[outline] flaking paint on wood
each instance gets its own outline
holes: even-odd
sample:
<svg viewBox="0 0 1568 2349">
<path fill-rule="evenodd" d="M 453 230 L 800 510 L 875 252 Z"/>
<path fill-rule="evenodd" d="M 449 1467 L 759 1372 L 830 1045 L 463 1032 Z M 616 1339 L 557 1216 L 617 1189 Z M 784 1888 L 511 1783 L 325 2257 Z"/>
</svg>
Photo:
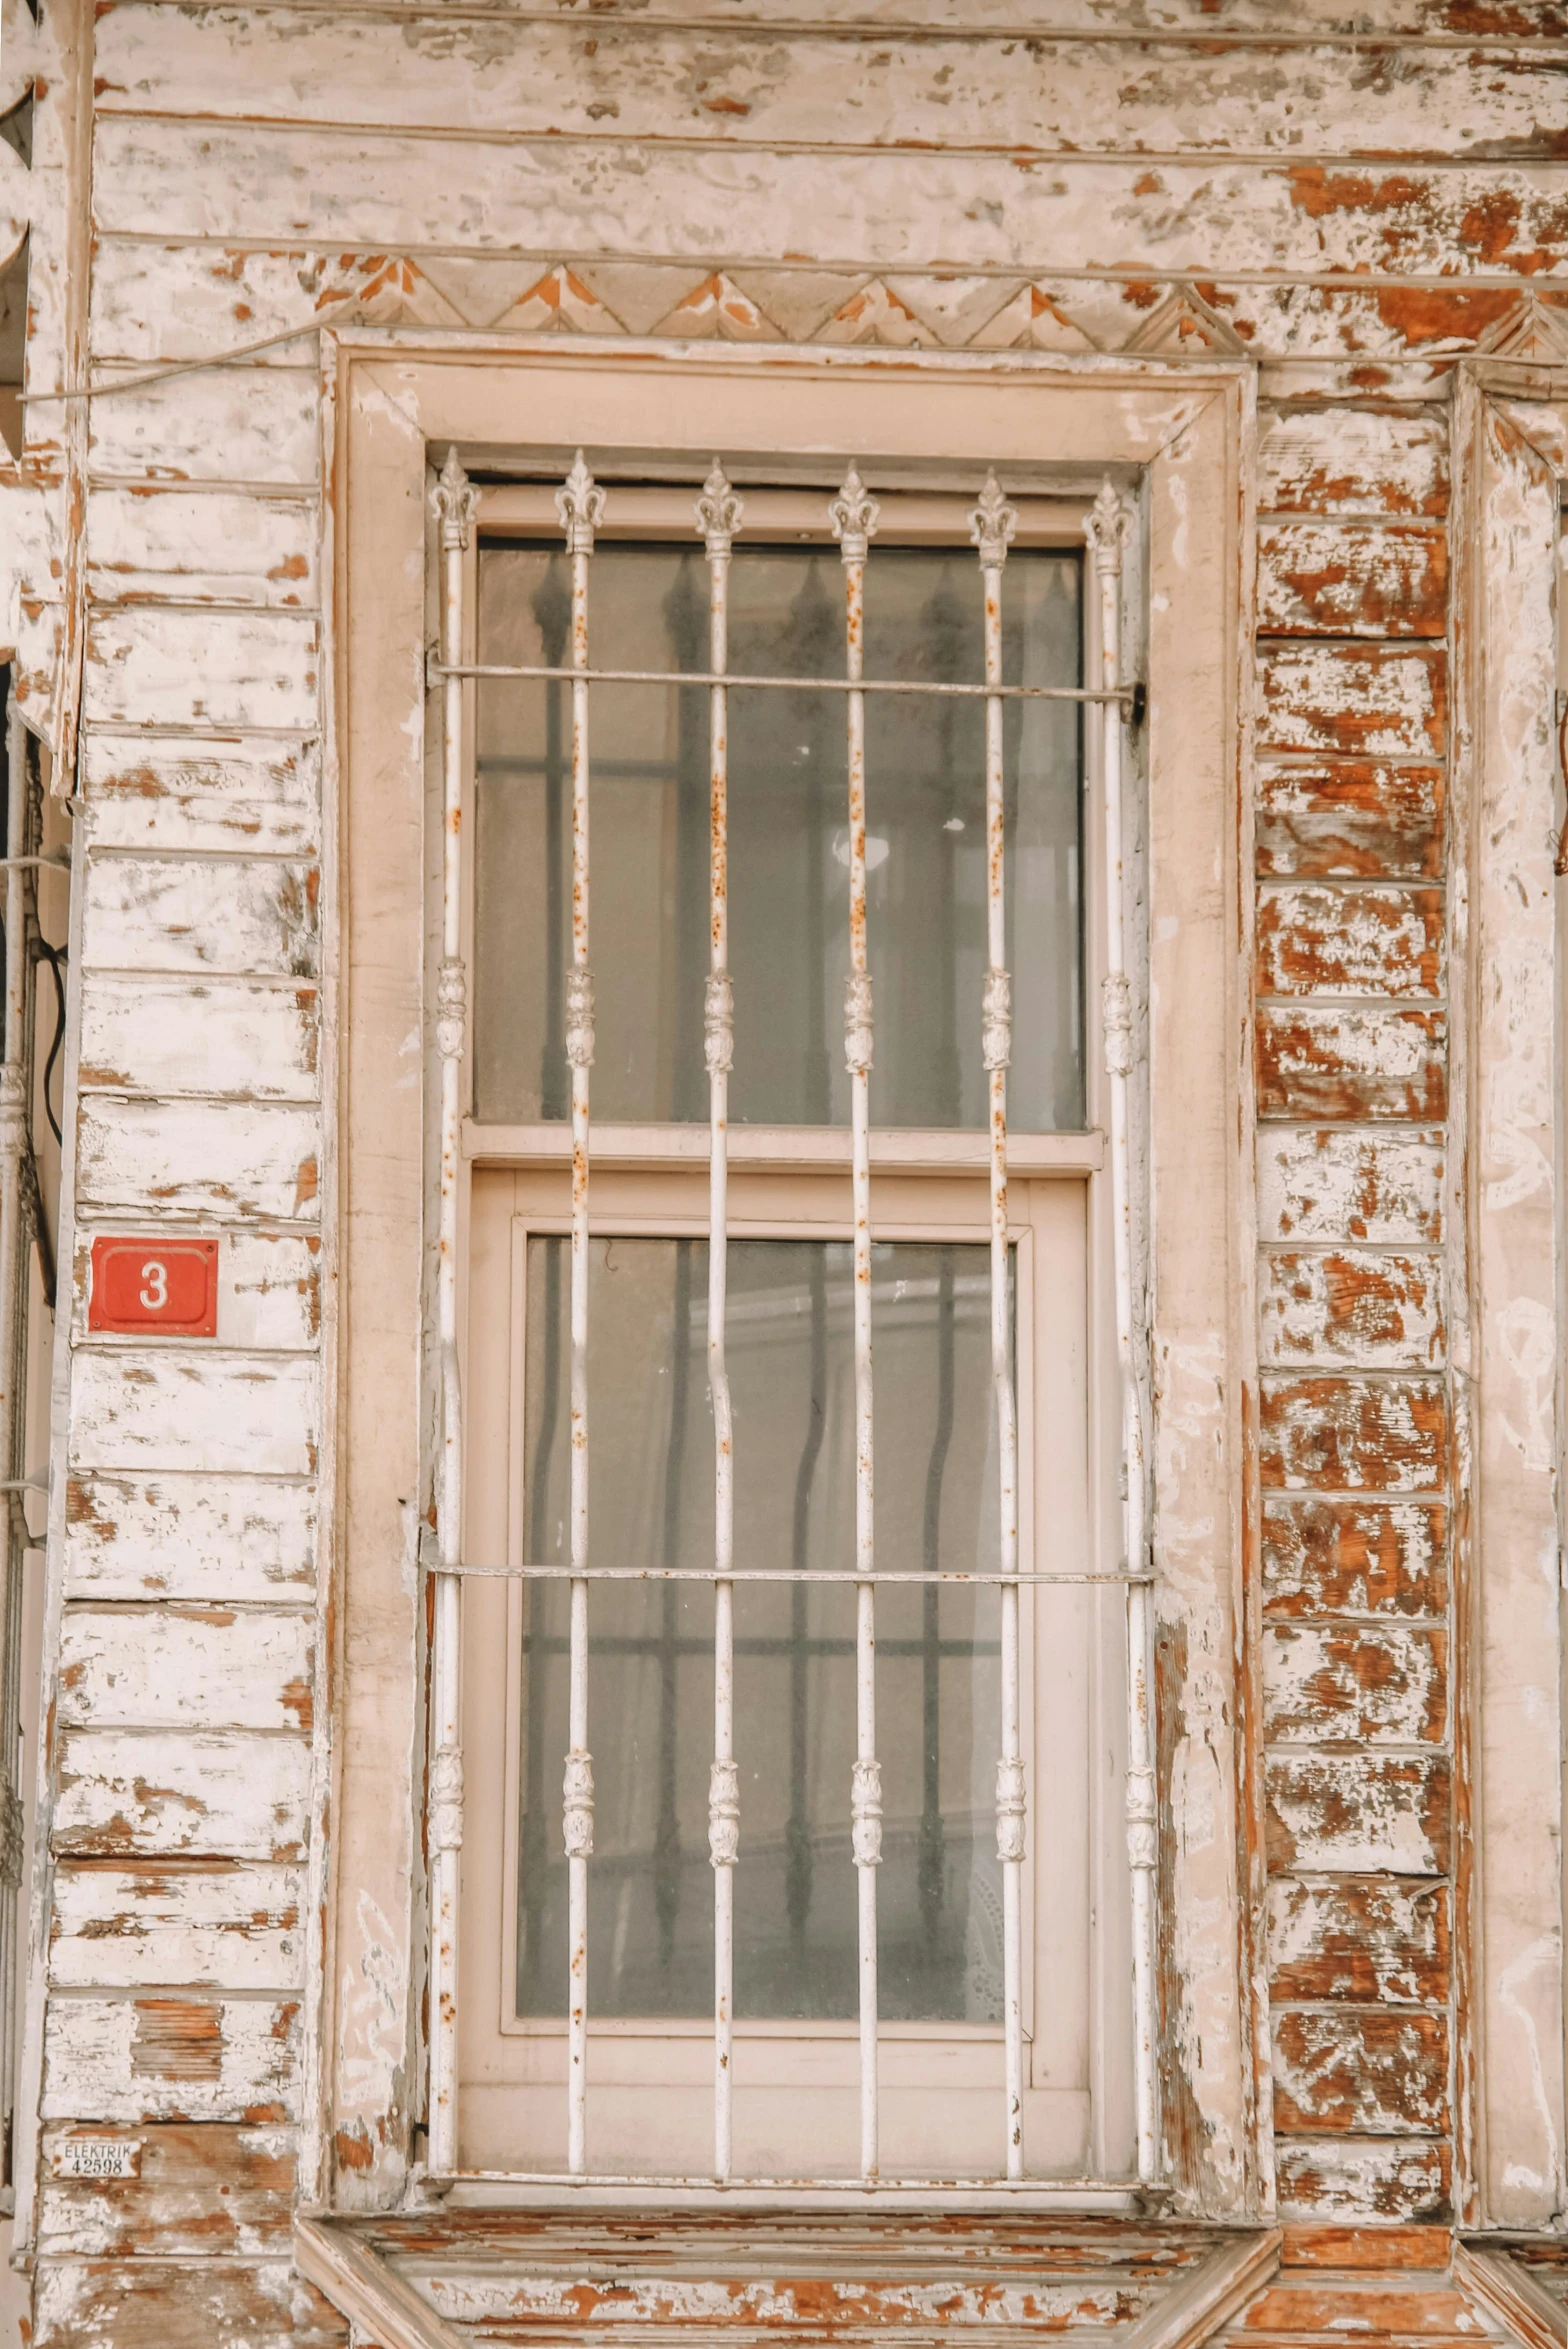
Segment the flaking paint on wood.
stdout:
<svg viewBox="0 0 1568 2349">
<path fill-rule="evenodd" d="M 1432 1123 L 1447 1115 L 1447 1015 L 1435 1010 L 1347 1006 L 1321 1007 L 1299 1003 L 1262 1005 L 1257 1022 L 1259 1115 L 1302 1121 L 1390 1121 Z"/>
<path fill-rule="evenodd" d="M 1260 1471 L 1264 1488 L 1404 1493 L 1441 1491 L 1447 1474 L 1447 1397 L 1441 1379 L 1391 1376 L 1381 1379 L 1321 1376 L 1292 1378 L 1280 1376 L 1264 1380 L 1260 1400 Z"/>
<path fill-rule="evenodd" d="M 1396 2137 L 1294 2139 L 1281 2134 L 1276 2159 L 1280 2216 L 1302 2220 L 1371 2218 L 1383 2222 L 1444 2220 L 1451 2210 L 1452 2158 L 1447 2143 Z"/>
<path fill-rule="evenodd" d="M 1443 2005 L 1450 1991 L 1449 1893 L 1446 1885 L 1388 1877 L 1304 1880 L 1281 1874 L 1269 1886 L 1268 1950 L 1271 1986 L 1276 2002 L 1358 2002 L 1365 2005 Z"/>
<path fill-rule="evenodd" d="M 64 1735 L 60 1743 L 52 1837 L 56 1854 L 86 1858 L 201 1856 L 264 1860 L 298 1860 L 306 1849 L 310 1766 L 310 1745 L 295 1735 L 114 1730 L 91 1728 Z"/>
<path fill-rule="evenodd" d="M 1436 880 L 1442 872 L 1445 771 L 1438 765 L 1335 758 L 1301 762 L 1263 760 L 1258 767 L 1255 847 L 1259 877 Z"/>
<path fill-rule="evenodd" d="M 58 1717 L 67 1729 L 91 1724 L 149 1728 L 178 1727 L 311 1730 L 313 1617 L 301 1611 L 273 1612 L 244 1607 L 149 1604 L 92 1606 L 77 1603 L 66 1610 L 61 1636 Z"/>
<path fill-rule="evenodd" d="M 1362 1130 L 1262 1127 L 1257 1137 L 1258 1227 L 1262 1242 L 1363 1242 L 1387 1245 L 1434 1244 L 1442 1237 L 1444 1150 L 1441 1132 L 1413 1136 Z"/>
<path fill-rule="evenodd" d="M 1417 998 L 1440 993 L 1444 912 L 1441 890 L 1366 885 L 1340 886 L 1294 883 L 1269 886 L 1260 892 L 1257 921 L 1258 989 L 1263 995 L 1314 995 Z"/>
<path fill-rule="evenodd" d="M 91 2133 L 135 2145 L 139 2173 L 132 2179 L 84 2181 L 55 2175 L 55 2156 L 75 2132 L 70 2125 L 51 2125 L 44 2133 L 38 2249 L 44 2260 L 169 2257 L 203 2259 L 286 2255 L 297 2182 L 294 2130 L 280 2126 L 254 2128 L 233 2124 L 148 2124 L 133 2129 L 98 2124 Z"/>
<path fill-rule="evenodd" d="M 176 1985 L 192 1988 L 250 1993 L 302 1990 L 304 1965 L 304 1874 L 298 1867 L 234 1864 L 211 1870 L 154 1863 L 134 1868 L 62 1868 L 56 1875 L 49 1961 L 51 1983 L 75 1989 Z"/>
<path fill-rule="evenodd" d="M 1444 1354 L 1442 1264 L 1438 1256 L 1351 1249 L 1266 1251 L 1259 1264 L 1260 1360 L 1269 1367 L 1314 1363 L 1374 1369 L 1439 1368 Z"/>
<path fill-rule="evenodd" d="M 227 1478 L 185 1470 L 151 1476 L 79 1474 L 69 1480 L 66 1501 L 66 1599 L 258 1602 L 291 1597 L 305 1604 L 314 1590 L 317 1519 L 313 1485 L 245 1476 Z"/>
<path fill-rule="evenodd" d="M 257 2125 L 298 2120 L 299 2001 L 208 1998 L 174 1992 L 126 1999 L 64 1998 L 51 2001 L 48 2016 L 42 2110 L 45 2120 L 100 2119 L 124 2123 L 183 2120 L 231 2121 Z"/>
<path fill-rule="evenodd" d="M 1261 1547 L 1264 1609 L 1279 1618 L 1357 1615 L 1443 1618 L 1448 1604 L 1447 1511 L 1441 1504 L 1291 1497 L 1271 1492 L 1264 1498 Z"/>
<path fill-rule="evenodd" d="M 316 1109 L 271 1102 L 123 1098 L 83 1091 L 78 1118 L 79 1197 L 86 1209 L 134 1214 L 155 1224 L 173 1216 L 234 1225 L 248 1219 L 315 1224 L 319 1218 L 322 1121 Z"/>
<path fill-rule="evenodd" d="M 1448 1867 L 1452 1804 L 1451 1767 L 1446 1753 L 1397 1754 L 1292 1752 L 1275 1750 L 1265 1763 L 1268 1859 L 1272 1871 L 1440 1876 Z"/>
<path fill-rule="evenodd" d="M 1327 1626 L 1274 1622 L 1265 1627 L 1262 1658 L 1265 1734 L 1275 1744 L 1435 1745 L 1445 1740 L 1448 1724 L 1447 1642 L 1443 1630 L 1399 1625 Z"/>
<path fill-rule="evenodd" d="M 1334 2131 L 1360 2134 L 1437 2132 L 1448 2122 L 1448 2054 L 1446 2017 L 1423 2012 L 1346 2009 L 1333 2013 L 1286 2008 L 1276 2011 L 1274 2023 L 1274 2077 L 1277 2124 L 1286 2131 Z"/>
</svg>

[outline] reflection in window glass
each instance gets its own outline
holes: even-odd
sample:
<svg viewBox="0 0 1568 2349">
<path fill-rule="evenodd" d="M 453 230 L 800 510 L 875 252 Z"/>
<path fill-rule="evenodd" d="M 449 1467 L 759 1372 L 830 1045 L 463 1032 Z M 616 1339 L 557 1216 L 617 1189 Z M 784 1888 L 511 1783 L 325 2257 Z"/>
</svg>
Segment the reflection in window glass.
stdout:
<svg viewBox="0 0 1568 2349">
<path fill-rule="evenodd" d="M 854 1564 L 852 1257 L 847 1243 L 742 1240 L 729 1243 L 728 1356 L 736 1411 L 736 1564 L 779 1573 L 779 1587 L 736 1586 L 736 1712 L 742 1819 L 735 1899 L 737 2016 L 850 2019 L 856 2012 L 856 1891 L 848 1822 L 855 1721 L 854 1586 L 791 1583 L 792 1573 Z M 589 1873 L 590 2012 L 599 2017 L 711 2017 L 713 1888 L 706 1838 L 713 1723 L 713 1590 L 699 1583 L 594 1583 L 590 1595 L 589 1721 L 595 1772 L 595 1854 Z M 878 1897 L 881 2011 L 885 2019 L 994 2023 L 1001 2013 L 1000 1881 L 993 1814 L 1000 1723 L 996 1586 L 887 1585 L 878 1593 L 877 1670 L 885 1836 Z M 713 1437 L 705 1364 L 707 1246 L 698 1240 L 599 1238 L 591 1245 L 592 1559 L 601 1565 L 709 1567 L 713 1557 Z M 877 1557 L 884 1569 L 995 1570 L 998 1543 L 987 1250 L 971 1244 L 876 1245 Z M 566 1881 L 560 1785 L 567 1740 L 568 1592 L 564 1582 L 525 1585 L 516 1997 L 518 2014 L 561 2017 L 566 2007 Z M 535 1236 L 527 1250 L 524 1536 L 534 1563 L 568 1561 L 568 1242 Z"/>
<path fill-rule="evenodd" d="M 729 709 L 731 957 L 737 1011 L 731 1118 L 770 1124 L 848 1124 L 850 1091 L 842 1052 L 848 877 L 844 695 L 733 689 Z M 701 1011 L 708 952 L 708 696 L 702 688 L 597 686 L 591 690 L 592 956 L 597 1008 L 594 1115 L 612 1121 L 702 1120 L 708 1108 Z M 979 1045 L 985 916 L 983 705 L 979 701 L 871 695 L 867 712 L 869 924 L 877 1026 L 871 1114 L 884 1127 L 981 1127 L 987 1111 Z M 480 1119 L 523 1122 L 568 1115 L 563 986 L 569 958 L 570 686 L 542 680 L 485 680 L 478 689 L 475 1109 Z M 1080 719 L 1075 703 L 1005 705 L 1009 951 L 1016 1007 L 1009 1119 L 1020 1132 L 1082 1127 Z M 876 548 L 866 572 L 867 676 L 970 683 L 983 677 L 981 579 L 972 550 Z M 738 672 L 841 678 L 845 670 L 843 572 L 837 551 L 741 545 L 730 567 L 730 666 Z M 590 652 L 602 666 L 702 670 L 708 659 L 708 565 L 695 537 L 690 547 L 601 543 L 590 568 Z M 570 574 L 560 547 L 499 544 L 481 550 L 479 659 L 556 666 L 567 653 Z M 1004 670 L 1009 683 L 1076 685 L 1080 680 L 1080 563 L 1072 554 L 1022 550 L 1004 573 Z"/>
</svg>

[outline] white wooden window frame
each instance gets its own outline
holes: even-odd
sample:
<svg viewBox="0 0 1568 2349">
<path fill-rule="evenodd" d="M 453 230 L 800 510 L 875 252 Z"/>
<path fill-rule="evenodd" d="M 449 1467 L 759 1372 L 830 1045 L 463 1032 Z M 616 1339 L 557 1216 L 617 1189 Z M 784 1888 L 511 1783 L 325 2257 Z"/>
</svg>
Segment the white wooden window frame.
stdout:
<svg viewBox="0 0 1568 2349">
<path fill-rule="evenodd" d="M 1568 1526 L 1564 1497 L 1568 1227 L 1565 1223 L 1565 1069 L 1568 1065 L 1568 883 L 1553 869 L 1568 817 L 1559 753 L 1557 695 L 1568 679 L 1563 520 L 1568 494 L 1568 369 L 1485 360 L 1457 370 L 1453 765 L 1449 865 L 1450 1116 L 1444 1199 L 1454 1460 L 1455 2010 L 1456 2205 L 1464 2225 L 1524 2229 L 1561 2226 L 1568 2206 L 1568 2073 L 1563 1853 L 1568 1786 L 1563 1744 Z"/>
<path fill-rule="evenodd" d="M 1242 1816 L 1255 1797 L 1242 1761 L 1253 1661 L 1242 1618 L 1242 1465 L 1250 1383 L 1250 1148 L 1238 715 L 1246 550 L 1240 455 L 1251 417 L 1247 369 L 857 351 L 836 353 L 523 340 L 478 351 L 461 335 L 338 336 L 331 377 L 339 594 L 334 778 L 341 789 L 343 1046 L 337 1134 L 343 1293 L 336 1371 L 342 1655 L 332 1827 L 334 1961 L 322 2018 L 322 2122 L 343 2203 L 381 2199 L 419 2150 L 425 1887 L 422 1835 L 424 1597 L 416 1539 L 434 1433 L 419 1345 L 430 1320 L 430 1140 L 407 1114 L 436 950 L 428 930 L 437 830 L 429 825 L 421 650 L 432 634 L 424 492 L 430 455 L 646 444 L 655 409 L 660 444 L 704 460 L 714 446 L 827 450 L 976 471 L 1126 472 L 1140 495 L 1146 551 L 1149 843 L 1134 931 L 1150 941 L 1143 1229 L 1149 1253 L 1155 1562 L 1167 1672 L 1162 1802 L 1164 2068 L 1170 2168 L 1195 2207 L 1238 2212 L 1258 2204 L 1256 1971 L 1248 1954 L 1259 1911 Z"/>
</svg>

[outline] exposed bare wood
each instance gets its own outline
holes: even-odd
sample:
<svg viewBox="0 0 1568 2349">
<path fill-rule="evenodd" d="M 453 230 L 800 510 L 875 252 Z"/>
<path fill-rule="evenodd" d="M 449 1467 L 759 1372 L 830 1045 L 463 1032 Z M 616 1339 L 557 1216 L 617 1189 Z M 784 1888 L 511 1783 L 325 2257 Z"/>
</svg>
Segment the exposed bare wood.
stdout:
<svg viewBox="0 0 1568 2349">
<path fill-rule="evenodd" d="M 1508 2255 L 1506 2250 L 1481 2243 L 1457 2242 L 1452 2262 L 1456 2281 L 1484 2315 L 1503 2327 L 1508 2337 L 1522 2344 L 1522 2349 L 1561 2349 L 1568 2336 L 1568 2302 L 1548 2290 L 1530 2269 Z"/>
</svg>

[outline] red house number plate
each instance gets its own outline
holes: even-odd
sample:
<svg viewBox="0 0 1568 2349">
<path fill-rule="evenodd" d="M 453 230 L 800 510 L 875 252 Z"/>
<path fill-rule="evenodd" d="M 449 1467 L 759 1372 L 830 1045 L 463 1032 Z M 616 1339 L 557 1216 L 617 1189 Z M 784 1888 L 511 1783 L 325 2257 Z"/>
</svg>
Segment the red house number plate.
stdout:
<svg viewBox="0 0 1568 2349">
<path fill-rule="evenodd" d="M 218 1243 L 216 1239 L 163 1240 L 104 1235 L 94 1239 L 88 1325 L 91 1331 L 128 1334 L 162 1331 L 174 1335 L 210 1337 L 216 1335 Z"/>
</svg>

